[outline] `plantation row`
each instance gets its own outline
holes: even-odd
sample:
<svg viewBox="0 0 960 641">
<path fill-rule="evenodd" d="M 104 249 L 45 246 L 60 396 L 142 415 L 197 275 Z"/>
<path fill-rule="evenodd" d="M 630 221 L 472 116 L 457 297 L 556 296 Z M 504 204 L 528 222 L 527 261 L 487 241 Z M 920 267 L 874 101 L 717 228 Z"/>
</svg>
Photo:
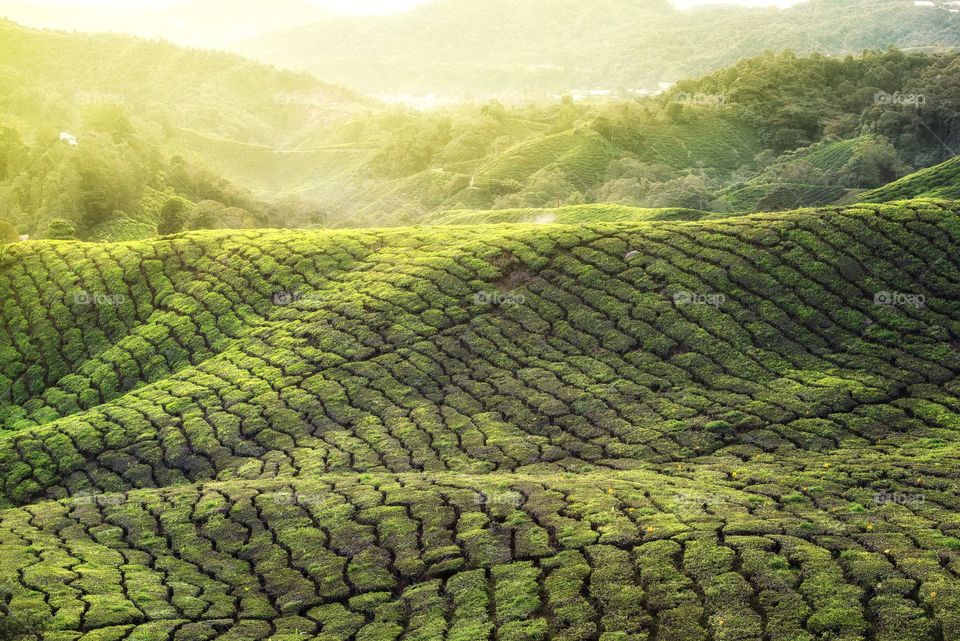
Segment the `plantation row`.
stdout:
<svg viewBox="0 0 960 641">
<path fill-rule="evenodd" d="M 955 512 L 933 500 L 880 504 L 864 490 L 804 473 L 811 486 L 792 491 L 758 469 L 738 483 L 715 468 L 696 481 L 645 472 L 603 474 L 472 477 L 451 474 L 329 477 L 324 481 L 212 483 L 170 490 L 82 497 L 3 512 L 0 518 L 0 573 L 10 587 L 4 607 L 10 612 L 38 612 L 47 623 L 47 639 L 438 639 L 477 640 L 589 639 L 876 639 L 880 641 L 951 639 L 960 634 L 960 538 L 945 539 L 937 526 L 947 520 L 960 529 Z"/>
<path fill-rule="evenodd" d="M 573 227 L 492 227 L 481 232 L 458 228 L 405 231 L 187 235 L 154 243 L 114 245 L 45 244 L 33 255 L 6 253 L 3 339 L 7 435 L 0 438 L 0 489 L 16 504 L 89 489 L 112 491 L 238 476 L 256 478 L 312 472 L 450 470 L 481 472 L 546 463 L 550 469 L 575 469 L 587 462 L 619 467 L 689 458 L 740 443 L 757 443 L 768 452 L 792 446 L 823 451 L 852 438 L 869 443 L 911 429 L 937 429 L 951 418 L 932 409 L 952 402 L 952 394 L 936 390 L 956 377 L 958 324 L 957 215 L 946 207 L 922 203 L 909 207 L 880 207 L 732 219 L 717 222 Z M 55 303 L 77 287 L 120 302 L 73 310 Z"/>
</svg>

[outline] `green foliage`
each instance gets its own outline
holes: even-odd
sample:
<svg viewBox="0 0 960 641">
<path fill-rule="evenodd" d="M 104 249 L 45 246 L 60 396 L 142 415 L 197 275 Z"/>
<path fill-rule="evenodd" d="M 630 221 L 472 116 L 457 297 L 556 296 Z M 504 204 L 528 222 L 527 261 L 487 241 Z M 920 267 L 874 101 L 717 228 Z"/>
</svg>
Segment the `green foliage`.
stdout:
<svg viewBox="0 0 960 641">
<path fill-rule="evenodd" d="M 613 203 L 650 208 L 689 208 L 720 213 L 778 210 L 851 201 L 858 192 L 895 180 L 910 170 L 908 164 L 925 165 L 947 153 L 941 141 L 956 138 L 951 98 L 943 96 L 936 111 L 905 104 L 903 96 L 944 95 L 943 84 L 956 87 L 957 54 L 908 54 L 893 50 L 866 53 L 859 58 L 799 57 L 791 53 L 761 55 L 698 79 L 685 80 L 659 98 L 607 103 L 576 103 L 566 98 L 555 104 L 520 107 L 462 107 L 424 113 L 400 111 L 357 119 L 334 129 L 328 141 L 360 152 L 360 143 L 372 148 L 370 159 L 354 171 L 368 189 L 334 191 L 328 184 L 311 191 L 346 220 L 339 224 L 407 223 L 430 219 L 442 211 L 557 207 L 583 203 Z M 397 212 L 384 220 L 383 211 Z"/>
<path fill-rule="evenodd" d="M 458 210 L 442 212 L 426 217 L 421 223 L 435 225 L 463 225 L 517 223 L 544 224 L 576 224 L 606 222 L 618 222 L 666 220 L 699 220 L 717 216 L 706 212 L 697 210 L 676 208 L 650 209 L 610 204 L 591 204 L 589 205 L 566 206 L 553 209 L 536 209 Z"/>
<path fill-rule="evenodd" d="M 956 139 L 953 92 L 960 83 L 960 56 L 870 52 L 856 59 L 768 53 L 698 79 L 686 80 L 660 97 L 610 102 L 577 102 L 568 97 L 546 103 L 509 107 L 493 102 L 423 112 L 369 105 L 356 97 L 301 75 L 269 69 L 234 57 L 115 37 L 45 33 L 2 23 L 9 58 L 0 76 L 0 88 L 18 98 L 7 101 L 0 136 L 0 208 L 16 227 L 37 237 L 54 217 L 72 221 L 83 240 L 132 240 L 184 229 L 317 226 L 349 227 L 415 224 L 447 211 L 553 208 L 572 205 L 609 203 L 644 208 L 675 208 L 728 213 L 850 202 L 859 190 L 875 188 L 906 173 L 907 165 L 926 166 L 945 157 L 942 141 Z M 141 58 L 154 73 L 130 78 L 116 69 L 115 47 L 123 47 L 128 65 Z M 922 111 L 893 96 L 937 96 Z M 190 79 L 203 78 L 204 92 L 182 91 Z M 161 210 L 169 199 L 181 202 L 189 213 Z M 72 63 L 81 54 L 89 63 L 77 71 Z M 59 137 L 62 130 L 76 136 L 77 146 Z"/>
<path fill-rule="evenodd" d="M 253 226 L 269 207 L 207 167 L 186 130 L 193 127 L 250 143 L 285 139 L 289 132 L 318 126 L 319 120 L 310 108 L 317 100 L 329 105 L 362 103 L 361 99 L 302 74 L 279 71 L 226 54 L 181 49 L 165 44 L 120 36 L 71 34 L 37 31 L 0 20 L 0 57 L 5 62 L 0 74 L 0 94 L 6 96 L 0 118 L 0 210 L 14 225 L 39 237 L 53 218 L 69 220 L 76 226 L 78 238 L 96 240 L 140 238 L 155 234 L 160 210 L 149 202 L 155 192 L 194 203 L 209 200 L 253 214 L 228 216 L 213 226 L 218 227 L 225 221 L 236 227 Z M 310 103 L 301 106 L 293 96 Z"/>
<path fill-rule="evenodd" d="M 163 206 L 160 212 L 158 221 L 157 232 L 161 235 L 167 235 L 177 233 L 183 230 L 188 219 L 188 215 L 187 206 L 183 200 L 170 198 Z"/>
<path fill-rule="evenodd" d="M 37 611 L 22 612 L 11 609 L 9 604 L 13 602 L 14 591 L 9 586 L 5 586 L 0 589 L 0 600 L 4 605 L 0 609 L 0 641 L 39 641 L 46 626 L 46 620 Z"/>
</svg>

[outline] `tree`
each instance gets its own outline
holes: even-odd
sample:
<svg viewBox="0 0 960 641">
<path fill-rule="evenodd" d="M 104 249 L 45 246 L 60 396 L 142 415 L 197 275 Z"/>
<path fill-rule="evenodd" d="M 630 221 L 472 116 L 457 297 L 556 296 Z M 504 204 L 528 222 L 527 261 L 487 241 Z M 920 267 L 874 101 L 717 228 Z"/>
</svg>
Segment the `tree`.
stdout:
<svg viewBox="0 0 960 641">
<path fill-rule="evenodd" d="M 908 169 L 900 159 L 895 148 L 887 139 L 880 137 L 871 137 L 860 144 L 856 152 L 839 171 L 838 183 L 855 188 L 874 188 L 893 181 L 903 175 Z"/>
<path fill-rule="evenodd" d="M 188 213 L 185 201 L 179 198 L 170 198 L 164 204 L 160 211 L 157 231 L 161 235 L 166 235 L 178 233 L 184 229 L 188 220 Z"/>
<path fill-rule="evenodd" d="M 545 168 L 535 172 L 519 195 L 520 206 L 529 207 L 551 207 L 572 204 L 579 204 L 584 202 L 584 197 L 570 181 L 564 172 L 558 168 L 550 169 Z"/>
<path fill-rule="evenodd" d="M 597 190 L 597 201 L 604 202 L 618 203 L 630 205 L 637 205 L 646 193 L 640 182 L 637 178 L 618 178 L 607 182 Z"/>
<path fill-rule="evenodd" d="M 8 243 L 14 243 L 20 240 L 20 234 L 18 234 L 16 228 L 8 222 L 4 220 L 0 220 L 0 245 Z"/>
<path fill-rule="evenodd" d="M 77 229 L 75 224 L 68 220 L 60 218 L 56 218 L 49 221 L 46 238 L 58 240 L 72 240 L 76 238 Z"/>
<path fill-rule="evenodd" d="M 0 127 L 0 181 L 4 180 L 12 173 L 10 167 L 14 159 L 19 155 L 24 155 L 22 142 L 17 131 L 7 127 Z"/>
<path fill-rule="evenodd" d="M 85 119 L 86 125 L 89 129 L 109 134 L 117 143 L 131 138 L 134 133 L 134 128 L 127 114 L 121 107 L 114 105 L 101 105 L 90 110 Z"/>
<path fill-rule="evenodd" d="M 226 205 L 220 202 L 211 200 L 203 200 L 196 205 L 193 211 L 193 215 L 189 225 L 189 229 L 213 229 L 222 227 L 221 222 L 224 218 L 224 213 L 227 209 Z"/>
<path fill-rule="evenodd" d="M 768 182 L 773 182 L 797 184 L 825 184 L 829 182 L 826 173 L 808 162 L 803 160 L 795 160 L 791 162 L 785 162 L 773 165 L 766 175 Z"/>
</svg>

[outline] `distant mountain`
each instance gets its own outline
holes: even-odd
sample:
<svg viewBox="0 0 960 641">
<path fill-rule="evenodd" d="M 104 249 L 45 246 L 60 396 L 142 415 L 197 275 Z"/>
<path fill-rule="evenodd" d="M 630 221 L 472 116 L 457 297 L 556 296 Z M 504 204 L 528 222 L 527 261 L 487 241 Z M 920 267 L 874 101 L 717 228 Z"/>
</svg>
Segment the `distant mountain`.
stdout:
<svg viewBox="0 0 960 641">
<path fill-rule="evenodd" d="M 229 53 L 188 49 L 170 44 L 121 35 L 68 33 L 28 28 L 0 19 L 0 82 L 31 88 L 5 94 L 0 105 L 4 112 L 29 120 L 46 117 L 37 103 L 59 99 L 68 103 L 50 108 L 62 112 L 74 107 L 118 105 L 136 112 L 136 117 L 165 121 L 167 126 L 186 127 L 246 142 L 278 145 L 285 132 L 299 132 L 328 112 L 355 107 L 365 100 L 346 89 L 319 81 L 306 73 L 279 70 Z"/>
<path fill-rule="evenodd" d="M 767 50 L 793 49 L 799 53 L 858 54 L 865 49 L 960 46 L 960 15 L 934 7 L 914 5 L 913 0 L 812 0 L 788 9 L 762 9 L 726 6 L 680 11 L 665 0 L 598 0 L 587 3 L 576 0 L 441 0 L 406 13 L 379 17 L 341 18 L 264 36 L 239 44 L 236 50 L 271 63 L 310 71 L 323 78 L 374 93 L 435 93 L 457 97 L 468 95 L 525 95 L 567 91 L 578 88 L 629 89 L 657 87 L 657 83 L 698 75 Z"/>
</svg>

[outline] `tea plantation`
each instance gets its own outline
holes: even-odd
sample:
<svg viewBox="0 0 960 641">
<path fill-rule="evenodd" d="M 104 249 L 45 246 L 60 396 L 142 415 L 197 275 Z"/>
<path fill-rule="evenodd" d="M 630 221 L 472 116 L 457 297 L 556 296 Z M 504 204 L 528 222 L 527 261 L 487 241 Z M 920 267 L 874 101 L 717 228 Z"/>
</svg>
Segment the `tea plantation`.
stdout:
<svg viewBox="0 0 960 641">
<path fill-rule="evenodd" d="M 41 240 L 0 248 L 0 638 L 101 641 L 271 640 L 413 641 L 956 641 L 960 628 L 960 203 L 917 200 L 721 219 L 450 226 L 372 230 L 194 232 L 147 241 L 101 244 Z"/>
<path fill-rule="evenodd" d="M 865 193 L 860 196 L 859 200 L 863 202 L 886 202 L 914 198 L 946 198 L 953 199 L 960 196 L 960 160 L 954 158 L 943 163 L 919 171 L 906 176 L 896 181 Z"/>
</svg>

